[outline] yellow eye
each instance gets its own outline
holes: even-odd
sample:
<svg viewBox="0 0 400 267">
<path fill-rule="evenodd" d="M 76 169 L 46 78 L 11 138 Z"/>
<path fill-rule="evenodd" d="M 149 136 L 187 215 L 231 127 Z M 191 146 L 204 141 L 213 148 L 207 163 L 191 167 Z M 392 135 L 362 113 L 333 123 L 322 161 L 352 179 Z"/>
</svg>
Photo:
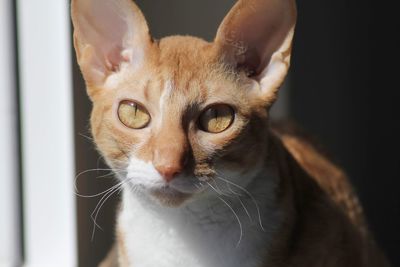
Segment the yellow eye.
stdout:
<svg viewBox="0 0 400 267">
<path fill-rule="evenodd" d="M 120 121 L 126 126 L 133 129 L 141 129 L 147 126 L 150 121 L 150 116 L 146 109 L 144 107 L 137 103 L 132 101 L 127 100 L 123 100 L 125 101 L 120 102 L 118 110 L 118 116 Z"/>
<path fill-rule="evenodd" d="M 207 132 L 214 133 L 219 133 L 224 131 L 230 127 L 234 119 L 234 110 L 230 106 L 223 104 L 218 104 L 213 106 L 212 106 L 205 110 L 200 117 L 199 122 L 201 129 Z"/>
</svg>

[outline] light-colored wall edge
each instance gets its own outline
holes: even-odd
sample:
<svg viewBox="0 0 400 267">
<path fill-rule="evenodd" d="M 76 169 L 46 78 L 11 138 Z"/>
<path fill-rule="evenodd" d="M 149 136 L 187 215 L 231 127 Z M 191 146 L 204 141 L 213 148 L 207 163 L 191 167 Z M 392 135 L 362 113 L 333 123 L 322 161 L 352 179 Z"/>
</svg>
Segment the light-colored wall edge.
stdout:
<svg viewBox="0 0 400 267">
<path fill-rule="evenodd" d="M 17 11 L 20 66 L 22 143 L 23 169 L 23 187 L 25 254 L 25 266 L 64 266 L 69 267 L 77 265 L 76 213 L 75 196 L 73 191 L 74 171 L 73 112 L 71 62 L 71 41 L 69 13 L 69 0 L 42 0 L 38 1 L 24 0 L 17 0 Z"/>
<path fill-rule="evenodd" d="M 19 206 L 18 178 L 17 137 L 18 139 L 17 126 L 18 121 L 15 102 L 16 90 L 15 85 L 14 42 L 13 33 L 12 0 L 4 0 L 0 2 L 0 104 L 0 195 L 0 266 L 8 267 L 20 265 L 21 256 L 20 251 Z"/>
</svg>

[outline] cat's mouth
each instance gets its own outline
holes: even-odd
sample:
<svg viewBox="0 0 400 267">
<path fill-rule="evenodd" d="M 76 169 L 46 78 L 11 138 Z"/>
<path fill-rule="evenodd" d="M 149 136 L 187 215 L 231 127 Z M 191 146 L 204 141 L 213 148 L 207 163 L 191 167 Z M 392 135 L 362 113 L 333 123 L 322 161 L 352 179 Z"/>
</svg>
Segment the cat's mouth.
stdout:
<svg viewBox="0 0 400 267">
<path fill-rule="evenodd" d="M 204 184 L 200 183 L 197 178 L 193 177 L 181 177 L 176 179 L 175 179 L 169 183 L 147 188 L 147 192 L 153 197 L 155 198 L 163 204 L 174 206 L 178 206 L 196 194 L 201 193 L 205 188 Z"/>
<path fill-rule="evenodd" d="M 167 184 L 168 185 L 161 186 L 163 187 L 149 189 L 149 191 L 150 195 L 159 201 L 163 204 L 170 206 L 178 206 L 182 204 L 185 200 L 189 199 L 192 195 L 193 194 L 183 192 L 178 190 Z"/>
<path fill-rule="evenodd" d="M 149 196 L 162 204 L 173 206 L 178 206 L 195 195 L 203 192 L 207 187 L 207 183 L 202 181 L 203 180 L 194 175 L 189 175 L 181 174 L 170 181 L 163 179 L 159 174 L 155 172 L 150 175 L 146 173 L 139 175 L 132 175 L 136 172 L 132 170 L 130 175 L 128 169 L 128 174 L 127 176 L 129 184 L 135 189 L 134 191 L 143 193 L 145 195 Z"/>
<path fill-rule="evenodd" d="M 154 188 L 149 189 L 150 193 L 153 194 L 173 195 L 175 195 L 179 193 L 184 193 L 172 187 L 168 184 L 165 185 L 160 187 Z"/>
</svg>

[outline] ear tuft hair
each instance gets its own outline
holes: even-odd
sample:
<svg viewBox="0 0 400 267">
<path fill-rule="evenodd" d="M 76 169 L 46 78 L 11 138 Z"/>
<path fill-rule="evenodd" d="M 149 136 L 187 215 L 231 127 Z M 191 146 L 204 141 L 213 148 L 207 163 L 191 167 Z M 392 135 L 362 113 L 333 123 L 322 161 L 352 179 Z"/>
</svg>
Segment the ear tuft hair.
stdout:
<svg viewBox="0 0 400 267">
<path fill-rule="evenodd" d="M 226 62 L 239 71 L 245 71 L 249 77 L 260 83 L 260 90 L 263 98 L 268 99 L 274 97 L 285 77 L 289 68 L 292 42 L 297 15 L 295 0 L 239 0 L 225 18 L 219 28 L 215 39 L 215 43 Z"/>
</svg>

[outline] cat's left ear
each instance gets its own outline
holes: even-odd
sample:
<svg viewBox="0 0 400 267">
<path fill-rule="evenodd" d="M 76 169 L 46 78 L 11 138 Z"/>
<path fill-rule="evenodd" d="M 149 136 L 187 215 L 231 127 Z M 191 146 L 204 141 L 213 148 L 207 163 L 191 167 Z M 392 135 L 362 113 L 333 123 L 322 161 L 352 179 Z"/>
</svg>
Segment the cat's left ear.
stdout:
<svg viewBox="0 0 400 267">
<path fill-rule="evenodd" d="M 244 70 L 250 78 L 254 80 L 258 88 L 256 93 L 261 97 L 263 101 L 269 105 L 275 100 L 277 91 L 283 82 L 289 68 L 292 43 L 297 14 L 295 0 L 239 0 L 225 18 L 219 28 L 215 39 L 215 43 L 219 49 L 219 53 L 223 55 L 224 61 L 235 68 L 239 71 Z"/>
<path fill-rule="evenodd" d="M 144 61 L 149 52 L 152 42 L 147 23 L 141 11 L 132 0 L 72 0 L 71 11 L 72 19 L 74 27 L 74 41 L 78 62 L 88 85 L 97 86 L 101 86 L 109 75 L 119 71 L 120 67 L 125 63 L 133 67 L 139 67 Z"/>
</svg>

